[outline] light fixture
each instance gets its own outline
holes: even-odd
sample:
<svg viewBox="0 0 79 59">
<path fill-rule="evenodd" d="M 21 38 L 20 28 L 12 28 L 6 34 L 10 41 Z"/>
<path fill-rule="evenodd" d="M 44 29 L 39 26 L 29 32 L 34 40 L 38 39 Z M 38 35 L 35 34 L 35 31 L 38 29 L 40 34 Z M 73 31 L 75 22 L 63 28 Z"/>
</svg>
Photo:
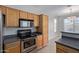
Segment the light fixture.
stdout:
<svg viewBox="0 0 79 59">
<path fill-rule="evenodd" d="M 73 16 L 71 15 L 73 11 L 72 10 L 72 5 L 68 5 L 67 7 L 68 7 L 70 12 L 69 12 L 71 16 L 68 17 L 68 19 L 73 20 L 77 19 L 76 18 L 76 16 Z"/>
</svg>

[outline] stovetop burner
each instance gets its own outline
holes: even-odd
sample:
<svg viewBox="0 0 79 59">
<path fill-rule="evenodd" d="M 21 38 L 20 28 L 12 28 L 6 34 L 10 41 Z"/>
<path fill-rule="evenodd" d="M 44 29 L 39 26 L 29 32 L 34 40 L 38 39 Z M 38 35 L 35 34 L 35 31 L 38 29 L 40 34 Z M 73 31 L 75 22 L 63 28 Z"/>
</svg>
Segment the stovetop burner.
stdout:
<svg viewBox="0 0 79 59">
<path fill-rule="evenodd" d="M 29 38 L 32 37 L 36 37 L 36 34 L 30 31 L 32 30 L 29 29 L 27 30 L 18 30 L 17 32 L 17 36 L 21 39 Z"/>
</svg>

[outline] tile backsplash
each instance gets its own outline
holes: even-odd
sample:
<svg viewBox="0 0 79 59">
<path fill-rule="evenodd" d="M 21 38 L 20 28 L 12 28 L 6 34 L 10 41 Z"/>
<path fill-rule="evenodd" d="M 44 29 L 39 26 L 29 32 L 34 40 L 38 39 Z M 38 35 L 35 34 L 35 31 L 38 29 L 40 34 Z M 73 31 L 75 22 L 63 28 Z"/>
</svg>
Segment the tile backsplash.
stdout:
<svg viewBox="0 0 79 59">
<path fill-rule="evenodd" d="M 17 34 L 17 30 L 24 29 L 33 29 L 31 28 L 4 28 L 3 35 L 5 36 L 6 35 L 10 35 Z"/>
</svg>

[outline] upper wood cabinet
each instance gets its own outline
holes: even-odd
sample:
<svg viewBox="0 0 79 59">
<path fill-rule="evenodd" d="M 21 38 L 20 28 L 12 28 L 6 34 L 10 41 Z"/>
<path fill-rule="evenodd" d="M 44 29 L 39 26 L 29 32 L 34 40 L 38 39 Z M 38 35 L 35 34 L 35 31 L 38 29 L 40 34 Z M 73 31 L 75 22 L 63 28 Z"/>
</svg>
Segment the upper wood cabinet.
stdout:
<svg viewBox="0 0 79 59">
<path fill-rule="evenodd" d="M 0 5 L 0 11 L 4 14 L 6 14 L 6 7 Z"/>
<path fill-rule="evenodd" d="M 28 12 L 27 16 L 29 20 L 34 20 L 34 14 Z"/>
<path fill-rule="evenodd" d="M 19 25 L 19 10 L 14 9 L 10 8 L 7 8 L 6 17 L 5 22 L 5 26 L 8 27 L 18 27 Z"/>
<path fill-rule="evenodd" d="M 27 19 L 27 12 L 23 11 L 20 11 L 20 18 L 23 19 Z"/>
<path fill-rule="evenodd" d="M 35 27 L 39 26 L 39 15 L 34 15 L 34 25 Z"/>
<path fill-rule="evenodd" d="M 30 13 L 31 12 L 20 11 L 20 18 L 23 19 L 34 20 L 34 14 Z"/>
</svg>

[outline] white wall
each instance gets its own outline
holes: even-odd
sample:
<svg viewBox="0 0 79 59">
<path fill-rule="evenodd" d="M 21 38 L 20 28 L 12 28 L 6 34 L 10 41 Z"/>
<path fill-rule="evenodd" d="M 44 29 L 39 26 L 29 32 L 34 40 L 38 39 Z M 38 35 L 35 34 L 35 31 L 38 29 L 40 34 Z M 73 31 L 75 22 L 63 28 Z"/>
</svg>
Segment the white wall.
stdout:
<svg viewBox="0 0 79 59">
<path fill-rule="evenodd" d="M 53 17 L 53 15 L 51 13 L 47 15 L 49 15 L 49 19 L 48 26 L 49 24 L 48 28 L 48 32 L 49 32 L 48 34 L 49 40 L 53 40 L 51 39 L 55 40 L 53 39 L 60 35 L 60 30 L 62 29 L 63 31 L 62 25 L 63 27 L 61 19 L 59 21 L 59 17 Z M 57 19 L 57 26 L 56 29 L 57 27 L 57 32 L 54 32 L 54 19 Z M 60 24 L 60 25 L 59 26 L 59 24 Z M 60 29 L 60 27 L 61 27 L 61 28 Z"/>
<path fill-rule="evenodd" d="M 48 34 L 49 40 L 52 39 L 53 39 L 54 33 L 54 18 L 50 15 L 49 14 L 49 18 L 48 27 Z"/>
</svg>

